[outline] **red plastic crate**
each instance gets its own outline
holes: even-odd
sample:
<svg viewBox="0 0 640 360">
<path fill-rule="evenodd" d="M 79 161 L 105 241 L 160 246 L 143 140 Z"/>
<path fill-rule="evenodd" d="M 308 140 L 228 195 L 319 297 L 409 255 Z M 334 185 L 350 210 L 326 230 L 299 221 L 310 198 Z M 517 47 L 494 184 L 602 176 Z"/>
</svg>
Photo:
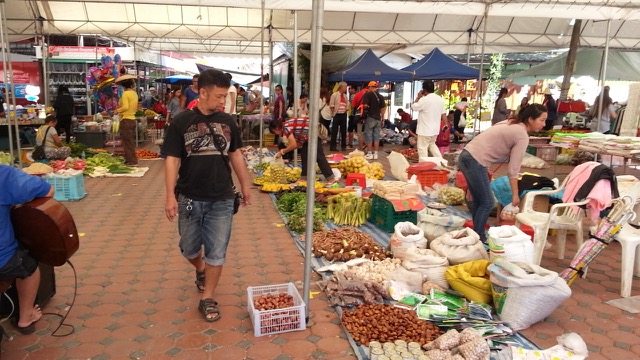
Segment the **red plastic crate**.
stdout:
<svg viewBox="0 0 640 360">
<path fill-rule="evenodd" d="M 407 171 L 408 173 L 408 177 L 411 178 L 415 174 L 422 187 L 426 186 L 431 187 L 436 183 L 445 184 L 448 182 L 449 171 L 447 170 L 434 169 L 428 170 L 415 170 L 409 167 Z"/>
</svg>

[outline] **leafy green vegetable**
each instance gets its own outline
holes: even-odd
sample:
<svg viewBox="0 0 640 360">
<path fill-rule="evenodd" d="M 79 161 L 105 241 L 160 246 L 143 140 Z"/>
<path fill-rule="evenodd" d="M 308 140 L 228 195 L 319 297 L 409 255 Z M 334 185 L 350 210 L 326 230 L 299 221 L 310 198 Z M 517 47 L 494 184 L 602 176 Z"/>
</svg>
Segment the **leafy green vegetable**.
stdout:
<svg viewBox="0 0 640 360">
<path fill-rule="evenodd" d="M 133 172 L 135 170 L 132 168 L 124 165 L 118 164 L 114 164 L 107 167 L 109 169 L 109 173 L 116 174 L 125 174 Z"/>
<path fill-rule="evenodd" d="M 87 165 L 93 167 L 97 166 L 108 167 L 112 165 L 120 165 L 124 163 L 124 159 L 122 157 L 111 155 L 113 154 L 101 152 L 91 157 L 86 159 Z"/>
<path fill-rule="evenodd" d="M 279 211 L 283 213 L 287 219 L 286 224 L 291 231 L 298 233 L 303 233 L 306 229 L 306 193 L 288 193 L 283 195 L 276 201 Z M 323 222 L 325 218 L 325 209 L 316 203 L 314 206 L 314 223 L 313 230 L 316 231 L 321 230 L 324 226 Z"/>
</svg>

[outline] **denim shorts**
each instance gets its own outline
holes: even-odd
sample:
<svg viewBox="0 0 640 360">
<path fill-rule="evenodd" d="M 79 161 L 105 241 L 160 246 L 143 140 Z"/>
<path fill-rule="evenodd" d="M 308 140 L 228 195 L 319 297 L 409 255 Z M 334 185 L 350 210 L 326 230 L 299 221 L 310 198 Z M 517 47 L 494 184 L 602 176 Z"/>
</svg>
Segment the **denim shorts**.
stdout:
<svg viewBox="0 0 640 360">
<path fill-rule="evenodd" d="M 11 280 L 17 278 L 24 279 L 32 275 L 36 270 L 38 266 L 38 261 L 31 257 L 25 249 L 18 247 L 15 253 L 9 260 L 0 270 L 0 280 Z"/>
<path fill-rule="evenodd" d="M 364 139 L 366 144 L 378 142 L 380 140 L 381 120 L 372 118 L 373 117 L 368 117 L 364 123 L 363 132 Z"/>
<path fill-rule="evenodd" d="M 193 259 L 199 256 L 201 248 L 204 246 L 204 262 L 209 265 L 214 266 L 220 266 L 224 264 L 226 259 L 226 253 L 231 233 L 234 199 L 227 199 L 213 202 L 193 201 L 181 194 L 178 199 L 179 216 L 178 219 L 178 228 L 180 236 L 180 241 L 179 245 L 181 252 L 186 259 Z M 190 202 L 191 209 L 188 208 Z"/>
</svg>

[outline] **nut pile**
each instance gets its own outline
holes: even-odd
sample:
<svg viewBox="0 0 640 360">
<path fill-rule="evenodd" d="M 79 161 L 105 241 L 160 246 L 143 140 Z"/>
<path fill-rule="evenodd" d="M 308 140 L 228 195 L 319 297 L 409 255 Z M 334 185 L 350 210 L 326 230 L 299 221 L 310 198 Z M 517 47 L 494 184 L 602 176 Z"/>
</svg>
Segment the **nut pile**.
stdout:
<svg viewBox="0 0 640 360">
<path fill-rule="evenodd" d="M 473 328 L 466 328 L 460 333 L 454 329 L 449 330 L 434 341 L 423 346 L 424 349 L 428 351 L 425 354 L 434 360 L 441 360 L 449 359 L 453 356 L 457 356 L 462 359 L 467 360 L 490 360 L 490 350 L 489 346 L 482 336 L 480 332 Z"/>
<path fill-rule="evenodd" d="M 294 306 L 293 296 L 283 293 L 281 293 L 276 295 L 272 294 L 267 294 L 256 297 L 253 302 L 255 309 L 260 311 L 289 308 Z"/>
<path fill-rule="evenodd" d="M 312 250 L 314 256 L 318 257 L 322 256 L 329 261 L 347 261 L 352 259 L 361 257 L 376 260 L 381 260 L 386 259 L 387 255 L 381 246 L 376 243 L 369 235 L 352 227 L 346 227 L 338 229 L 314 232 Z"/>
<path fill-rule="evenodd" d="M 416 342 L 422 345 L 430 342 L 436 339 L 440 333 L 439 328 L 434 324 L 428 321 L 419 319 L 415 312 L 384 304 L 370 304 L 358 306 L 353 312 L 345 311 L 342 318 L 342 322 L 356 342 L 363 344 L 368 346 L 369 342 L 374 341 L 385 342 L 399 340 L 403 340 L 406 342 Z"/>
</svg>

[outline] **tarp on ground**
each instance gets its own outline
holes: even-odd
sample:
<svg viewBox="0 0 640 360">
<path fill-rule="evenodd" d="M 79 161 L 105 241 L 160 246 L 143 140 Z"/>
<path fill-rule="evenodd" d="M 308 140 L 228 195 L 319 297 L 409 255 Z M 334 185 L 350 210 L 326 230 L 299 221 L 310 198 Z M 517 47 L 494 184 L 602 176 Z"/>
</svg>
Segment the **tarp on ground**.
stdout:
<svg viewBox="0 0 640 360">
<path fill-rule="evenodd" d="M 329 75 L 328 81 L 353 81 L 357 82 L 378 81 L 384 81 L 403 82 L 412 80 L 412 73 L 392 68 L 387 65 L 375 55 L 371 49 L 366 49 L 368 50 L 352 63 L 343 67 L 335 72 Z"/>
<path fill-rule="evenodd" d="M 605 80 L 612 81 L 640 81 L 640 53 L 636 52 L 627 52 L 611 50 L 608 55 L 606 78 Z M 510 77 L 514 83 L 524 85 L 533 83 L 537 79 L 553 79 L 564 75 L 564 68 L 568 53 L 564 53 L 558 57 L 532 67 L 526 70 L 512 74 Z M 599 79 L 604 49 L 578 49 L 576 56 L 576 64 L 572 77 L 589 76 L 595 79 Z"/>
<path fill-rule="evenodd" d="M 478 79 L 479 75 L 479 70 L 462 64 L 445 54 L 437 48 L 434 49 L 417 62 L 402 69 L 402 70 L 414 73 L 414 80 L 459 80 Z"/>
</svg>

